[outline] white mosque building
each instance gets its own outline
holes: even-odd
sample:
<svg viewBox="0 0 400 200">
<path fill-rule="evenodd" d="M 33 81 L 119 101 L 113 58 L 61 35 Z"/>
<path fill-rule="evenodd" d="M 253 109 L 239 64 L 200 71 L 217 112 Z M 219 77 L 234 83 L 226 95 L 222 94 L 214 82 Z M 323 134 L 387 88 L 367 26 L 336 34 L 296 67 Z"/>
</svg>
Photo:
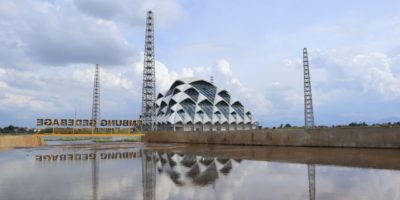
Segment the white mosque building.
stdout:
<svg viewBox="0 0 400 200">
<path fill-rule="evenodd" d="M 165 94 L 158 94 L 156 102 L 156 122 L 158 131 L 219 131 L 248 130 L 257 128 L 258 124 L 254 119 L 250 111 L 246 109 L 240 101 L 230 95 L 228 91 L 218 88 L 212 83 L 205 80 L 193 78 L 183 78 L 175 81 L 170 88 Z"/>
</svg>

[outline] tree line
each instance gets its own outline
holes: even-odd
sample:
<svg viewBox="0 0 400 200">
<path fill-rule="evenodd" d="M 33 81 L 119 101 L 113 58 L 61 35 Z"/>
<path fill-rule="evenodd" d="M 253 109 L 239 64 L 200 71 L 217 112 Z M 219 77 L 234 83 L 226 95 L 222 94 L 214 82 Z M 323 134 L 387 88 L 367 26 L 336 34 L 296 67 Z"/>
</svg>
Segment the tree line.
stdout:
<svg viewBox="0 0 400 200">
<path fill-rule="evenodd" d="M 35 133 L 36 130 L 32 128 L 20 127 L 12 125 L 9 125 L 2 128 L 1 126 L 0 129 L 0 134 L 7 135 L 12 135 L 27 134 L 31 134 Z"/>
<path fill-rule="evenodd" d="M 356 127 L 400 127 L 400 120 L 399 122 L 395 122 L 379 123 L 375 123 L 369 124 L 365 122 L 352 122 L 346 125 L 334 125 L 330 126 L 318 125 L 314 127 L 317 128 L 337 128 Z M 294 126 L 288 123 L 284 124 L 280 124 L 279 126 L 270 127 L 266 127 L 263 129 L 287 129 L 304 128 L 304 126 Z"/>
</svg>

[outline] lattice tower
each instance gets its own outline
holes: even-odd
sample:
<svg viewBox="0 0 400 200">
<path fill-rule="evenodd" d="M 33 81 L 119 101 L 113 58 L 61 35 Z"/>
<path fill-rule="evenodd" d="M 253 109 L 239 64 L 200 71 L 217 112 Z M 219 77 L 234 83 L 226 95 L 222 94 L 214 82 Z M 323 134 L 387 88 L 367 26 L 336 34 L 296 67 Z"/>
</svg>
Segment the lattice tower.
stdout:
<svg viewBox="0 0 400 200">
<path fill-rule="evenodd" d="M 97 127 L 100 121 L 100 75 L 99 66 L 100 65 L 96 64 L 94 76 L 94 82 L 93 93 L 92 112 L 92 120 L 95 120 L 97 125 L 93 124 L 93 128 Z"/>
<path fill-rule="evenodd" d="M 305 126 L 306 128 L 310 128 L 314 127 L 314 121 L 313 104 L 312 99 L 311 82 L 310 77 L 309 62 L 308 57 L 307 48 L 303 48 L 303 56 L 304 76 L 304 105 L 305 113 L 304 111 L 305 122 Z"/>
<path fill-rule="evenodd" d="M 141 118 L 143 123 L 142 130 L 145 131 L 150 131 L 154 130 L 156 121 L 155 114 L 155 105 L 156 91 L 155 80 L 156 82 L 155 73 L 154 36 L 154 17 L 152 11 L 147 11 L 146 28 L 145 40 L 144 61 L 143 77 L 142 100 L 142 113 Z"/>
</svg>

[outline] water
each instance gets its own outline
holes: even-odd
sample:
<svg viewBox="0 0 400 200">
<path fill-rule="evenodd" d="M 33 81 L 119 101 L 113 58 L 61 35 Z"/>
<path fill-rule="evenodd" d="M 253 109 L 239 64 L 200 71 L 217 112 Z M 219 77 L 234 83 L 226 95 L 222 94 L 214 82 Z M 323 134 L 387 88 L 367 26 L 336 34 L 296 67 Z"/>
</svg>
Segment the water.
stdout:
<svg viewBox="0 0 400 200">
<path fill-rule="evenodd" d="M 400 150 L 359 149 L 291 148 L 230 146 L 217 146 L 170 144 L 156 144 L 146 145 L 138 143 L 112 144 L 56 144 L 41 148 L 23 148 L 0 152 L 0 200 L 19 199 L 154 199 L 160 200 L 169 199 L 303 199 L 310 199 L 310 187 L 308 166 L 315 166 L 315 199 L 400 199 Z"/>
</svg>

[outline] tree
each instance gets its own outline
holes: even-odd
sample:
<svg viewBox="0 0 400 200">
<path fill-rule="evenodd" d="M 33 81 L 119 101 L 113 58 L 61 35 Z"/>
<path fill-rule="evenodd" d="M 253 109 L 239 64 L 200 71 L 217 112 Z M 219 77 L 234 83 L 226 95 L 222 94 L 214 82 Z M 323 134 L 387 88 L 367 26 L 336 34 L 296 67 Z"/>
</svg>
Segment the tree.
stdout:
<svg viewBox="0 0 400 200">
<path fill-rule="evenodd" d="M 286 128 L 291 128 L 292 126 L 288 123 L 283 127 Z"/>
<path fill-rule="evenodd" d="M 12 126 L 14 125 L 9 125 L 8 127 L 4 127 L 3 131 L 4 129 L 4 132 L 14 132 L 16 127 Z"/>
</svg>

